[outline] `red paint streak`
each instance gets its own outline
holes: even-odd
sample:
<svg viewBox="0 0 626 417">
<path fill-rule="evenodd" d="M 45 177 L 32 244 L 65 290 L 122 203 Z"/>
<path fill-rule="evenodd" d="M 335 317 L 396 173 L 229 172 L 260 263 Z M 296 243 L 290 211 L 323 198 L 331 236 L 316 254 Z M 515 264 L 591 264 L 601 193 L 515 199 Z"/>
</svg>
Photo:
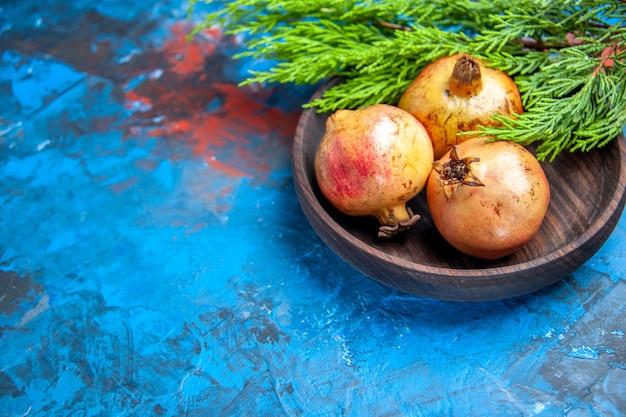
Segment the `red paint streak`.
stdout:
<svg viewBox="0 0 626 417">
<path fill-rule="evenodd" d="M 235 168 L 227 164 L 221 162 L 213 157 L 207 158 L 207 162 L 211 167 L 220 171 L 230 176 L 235 177 L 250 177 L 250 174 Z"/>
<path fill-rule="evenodd" d="M 252 172 L 269 174 L 273 167 L 268 162 L 276 152 L 276 145 L 288 147 L 293 136 L 301 109 L 287 113 L 267 105 L 266 100 L 271 93 L 270 89 L 256 91 L 251 87 L 240 87 L 233 83 L 218 81 L 210 82 L 212 78 L 206 76 L 213 70 L 221 74 L 222 60 L 229 59 L 216 53 L 217 44 L 224 40 L 221 30 L 217 28 L 209 29 L 188 40 L 187 36 L 192 28 L 191 23 L 179 23 L 171 26 L 172 36 L 163 45 L 162 50 L 151 52 L 149 62 L 158 62 L 163 72 L 160 78 L 146 80 L 125 94 L 127 108 L 142 110 L 133 117 L 143 120 L 160 119 L 158 127 L 150 126 L 145 130 L 149 136 L 184 142 L 198 156 L 205 159 L 210 166 L 232 177 L 250 177 Z M 131 121 L 127 136 L 135 136 L 141 132 Z M 141 57 L 136 56 L 132 62 L 141 62 Z M 166 59 L 158 59 L 153 56 L 157 54 Z"/>
<path fill-rule="evenodd" d="M 252 131 L 258 134 L 264 135 L 271 132 L 289 136 L 293 135 L 301 109 L 296 109 L 292 112 L 287 114 L 276 108 L 268 107 L 263 101 L 263 97 L 261 93 L 256 94 L 256 101 L 253 93 L 248 89 L 232 84 L 214 83 L 212 87 L 219 92 L 224 99 L 224 105 L 219 113 L 228 117 L 230 125 L 245 129 L 246 132 Z"/>
<path fill-rule="evenodd" d="M 190 151 L 206 162 L 210 169 L 206 181 L 217 180 L 207 185 L 204 178 L 191 181 L 194 193 L 208 203 L 207 209 L 217 213 L 228 211 L 234 187 L 244 178 L 254 177 L 254 181 L 263 181 L 278 164 L 282 164 L 290 146 L 301 108 L 286 112 L 266 104 L 273 92 L 271 88 L 238 87 L 223 68 L 237 68 L 218 47 L 222 45 L 230 50 L 237 45 L 237 37 L 225 37 L 219 27 L 206 30 L 188 40 L 187 36 L 193 28 L 193 23 L 186 20 L 172 24 L 168 38 L 162 41 L 158 23 L 145 17 L 130 21 L 116 20 L 92 10 L 77 19 L 62 20 L 53 31 L 11 31 L 4 40 L 5 46 L 26 56 L 48 55 L 71 66 L 77 71 L 90 75 L 89 94 L 83 104 L 88 105 L 93 98 L 108 95 L 113 113 L 97 117 L 74 119 L 71 112 L 64 112 L 50 123 L 47 131 L 69 137 L 82 137 L 92 132 L 108 132 L 124 128 L 124 138 L 139 141 L 147 136 L 159 137 L 153 151 L 158 154 L 135 162 L 136 168 L 149 171 L 157 168 L 150 160 L 165 157 L 174 160 L 188 158 Z M 107 186 L 114 193 L 123 193 L 134 185 L 139 179 L 132 177 Z M 120 50 L 121 40 L 138 46 L 138 50 L 125 58 Z M 98 148 L 99 156 L 119 155 L 124 149 Z M 104 182 L 110 179 L 104 175 L 94 175 L 92 180 Z M 86 161 L 78 153 L 72 157 L 81 159 L 81 165 L 89 172 Z"/>
<path fill-rule="evenodd" d="M 165 115 L 165 119 L 158 128 L 154 128 L 147 133 L 153 137 L 164 137 L 177 140 L 183 140 L 195 154 L 205 159 L 210 166 L 220 170 L 226 175 L 238 177 L 242 176 L 249 177 L 252 172 L 260 172 L 269 173 L 272 168 L 267 162 L 267 157 L 276 151 L 271 147 L 278 145 L 288 147 L 297 125 L 300 109 L 287 114 L 278 109 L 267 106 L 261 98 L 254 96 L 249 89 L 232 84 L 219 83 L 194 85 L 190 83 L 166 92 L 162 84 L 156 81 L 143 84 L 138 88 L 142 96 L 148 96 L 146 102 L 152 102 L 152 108 L 149 113 Z M 214 111 L 207 111 L 206 107 L 215 99 L 222 104 Z M 256 145 L 252 138 L 262 143 L 261 147 Z M 134 93 L 132 97 L 128 95 L 129 99 L 136 97 L 138 93 Z"/>
<path fill-rule="evenodd" d="M 172 32 L 172 36 L 165 44 L 163 50 L 166 51 L 165 57 L 168 61 L 170 70 L 180 75 L 196 74 L 202 71 L 204 68 L 206 57 L 211 55 L 214 51 L 219 40 L 221 40 L 222 34 L 219 29 L 213 29 L 205 31 L 195 36 L 188 42 L 187 37 L 192 27 L 191 23 L 176 23 L 170 28 Z M 211 42 L 203 42 L 202 39 L 207 37 L 211 38 Z"/>
<path fill-rule="evenodd" d="M 148 108 L 153 106 L 149 97 L 142 96 L 132 90 L 127 92 L 125 96 L 126 100 L 125 108 L 132 109 L 136 107 L 136 103 L 140 103 L 144 106 L 141 107 Z"/>
</svg>

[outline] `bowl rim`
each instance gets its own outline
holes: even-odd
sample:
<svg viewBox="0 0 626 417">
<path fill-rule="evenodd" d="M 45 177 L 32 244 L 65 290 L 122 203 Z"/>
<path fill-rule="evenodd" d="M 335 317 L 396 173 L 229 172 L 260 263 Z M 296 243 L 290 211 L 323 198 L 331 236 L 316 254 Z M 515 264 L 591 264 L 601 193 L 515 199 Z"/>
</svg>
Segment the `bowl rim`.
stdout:
<svg viewBox="0 0 626 417">
<path fill-rule="evenodd" d="M 365 250 L 382 262 L 392 264 L 394 268 L 413 271 L 420 274 L 426 274 L 422 278 L 441 283 L 445 282 L 447 278 L 457 281 L 461 277 L 471 278 L 473 283 L 491 281 L 499 275 L 510 275 L 523 270 L 545 266 L 558 262 L 564 253 L 569 253 L 579 249 L 603 231 L 603 225 L 613 216 L 617 216 L 617 223 L 622 214 L 626 197 L 626 147 L 624 131 L 615 138 L 620 156 L 619 161 L 620 167 L 615 189 L 611 192 L 610 201 L 577 238 L 543 256 L 522 262 L 506 265 L 478 268 L 462 268 L 444 267 L 411 261 L 386 252 L 359 239 L 334 219 L 322 205 L 313 187 L 309 182 L 304 171 L 306 167 L 293 167 L 294 180 L 297 184 L 296 191 L 299 186 L 305 187 L 314 198 L 312 210 L 324 223 L 339 229 L 345 233 L 338 233 L 336 239 L 344 240 L 352 246 Z M 297 125 L 293 146 L 294 151 L 301 153 L 304 142 L 304 127 L 311 117 L 317 116 L 317 108 L 306 108 L 301 115 Z M 326 89 L 341 81 L 337 78 L 332 78 L 322 85 L 311 98 L 311 100 L 321 96 Z M 333 242 L 329 242 L 325 236 L 318 232 L 320 236 L 331 248 L 335 249 Z M 294 166 L 297 159 L 292 157 Z M 588 259 L 595 253 L 590 253 Z M 489 270 L 489 274 L 484 273 Z"/>
</svg>

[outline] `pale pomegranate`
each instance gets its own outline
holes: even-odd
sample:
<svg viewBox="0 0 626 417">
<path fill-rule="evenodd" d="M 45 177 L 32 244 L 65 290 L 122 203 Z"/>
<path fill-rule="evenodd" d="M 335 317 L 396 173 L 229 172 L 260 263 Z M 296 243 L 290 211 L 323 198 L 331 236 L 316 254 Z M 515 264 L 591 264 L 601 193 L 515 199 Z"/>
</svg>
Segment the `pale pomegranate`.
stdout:
<svg viewBox="0 0 626 417">
<path fill-rule="evenodd" d="M 522 146 L 511 141 L 489 141 L 478 137 L 454 146 L 443 158 L 435 162 L 426 189 L 427 203 L 435 226 L 446 241 L 463 253 L 479 258 L 496 259 L 513 253 L 529 241 L 539 230 L 548 208 L 550 197 L 550 188 L 543 169 L 532 153 Z"/>
<path fill-rule="evenodd" d="M 424 125 L 433 143 L 435 160 L 440 158 L 453 146 L 477 135 L 457 135 L 461 132 L 478 131 L 480 126 L 486 127 L 500 124 L 492 116 L 496 114 L 512 117 L 523 112 L 522 102 L 518 88 L 514 81 L 504 72 L 485 66 L 481 61 L 467 54 L 458 54 L 438 59 L 424 68 L 403 94 L 398 102 L 398 106 L 412 114 Z"/>
<path fill-rule="evenodd" d="M 315 156 L 315 173 L 321 191 L 331 204 L 343 213 L 354 216 L 375 216 L 380 223 L 379 236 L 389 237 L 410 227 L 421 218 L 405 204 L 423 189 L 429 176 L 434 158 L 430 138 L 421 123 L 410 114 L 394 106 L 383 104 L 378 104 L 356 110 L 338 110 L 327 119 L 326 131 Z"/>
</svg>

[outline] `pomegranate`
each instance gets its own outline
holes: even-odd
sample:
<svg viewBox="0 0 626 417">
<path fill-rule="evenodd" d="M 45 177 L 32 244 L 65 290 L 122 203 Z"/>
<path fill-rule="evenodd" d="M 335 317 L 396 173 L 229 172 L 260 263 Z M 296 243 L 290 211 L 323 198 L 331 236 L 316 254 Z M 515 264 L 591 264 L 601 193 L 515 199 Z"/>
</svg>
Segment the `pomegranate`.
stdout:
<svg viewBox="0 0 626 417">
<path fill-rule="evenodd" d="M 524 112 L 518 87 L 508 75 L 501 71 L 487 67 L 481 61 L 467 54 L 458 54 L 438 59 L 424 68 L 403 94 L 398 102 L 398 106 L 412 114 L 423 124 L 432 139 L 435 159 L 439 159 L 454 145 L 477 135 L 458 135 L 459 132 L 477 131 L 480 126 L 486 127 L 499 124 L 492 116 L 498 114 L 513 117 Z"/>
<path fill-rule="evenodd" d="M 511 141 L 488 141 L 483 138 L 475 138 L 454 146 L 443 158 L 435 162 L 426 187 L 427 204 L 435 226 L 446 241 L 463 253 L 480 258 L 495 259 L 511 254 L 531 239 L 539 229 L 548 207 L 550 196 L 549 184 L 542 167 L 532 153 L 522 146 Z"/>
<path fill-rule="evenodd" d="M 389 237 L 409 228 L 419 220 L 420 216 L 413 213 L 406 203 L 423 189 L 429 176 L 434 158 L 431 141 L 422 124 L 410 114 L 394 106 L 383 104 L 378 104 L 356 110 L 338 110 L 327 119 L 326 130 L 315 156 L 315 173 L 321 191 L 331 204 L 343 213 L 354 216 L 375 216 L 380 224 L 378 236 Z"/>
</svg>

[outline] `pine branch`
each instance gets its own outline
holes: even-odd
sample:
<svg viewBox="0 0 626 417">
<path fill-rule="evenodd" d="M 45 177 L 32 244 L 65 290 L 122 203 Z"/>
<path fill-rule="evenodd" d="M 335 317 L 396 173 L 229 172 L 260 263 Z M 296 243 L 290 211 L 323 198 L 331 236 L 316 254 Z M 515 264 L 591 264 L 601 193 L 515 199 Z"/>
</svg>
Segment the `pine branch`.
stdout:
<svg viewBox="0 0 626 417">
<path fill-rule="evenodd" d="M 556 2 L 549 0 L 461 0 L 452 2 L 448 0 L 234 0 L 223 3 L 196 28 L 196 32 L 217 23 L 228 33 L 246 36 L 245 49 L 237 58 L 248 57 L 271 60 L 269 70 L 253 72 L 244 83 L 291 83 L 314 84 L 330 77 L 339 76 L 346 80 L 326 91 L 324 96 L 306 105 L 321 111 L 332 111 L 342 108 L 356 108 L 381 102 L 395 104 L 402 93 L 425 65 L 442 56 L 463 52 L 482 58 L 489 66 L 503 70 L 514 78 L 522 94 L 525 112 L 515 120 L 499 117 L 504 126 L 481 131 L 497 139 L 513 140 L 525 144 L 538 141 L 538 158 L 551 160 L 562 151 L 585 151 L 605 144 L 618 135 L 626 124 L 626 0 L 564 0 Z"/>
<path fill-rule="evenodd" d="M 499 116 L 495 118 L 503 123 L 503 127 L 489 127 L 482 130 L 483 134 L 502 140 L 509 140 L 525 144 L 537 141 L 541 142 L 537 149 L 537 157 L 541 160 L 547 159 L 551 161 L 564 150 L 573 151 L 586 151 L 605 145 L 620 133 L 626 124 L 626 108 L 623 104 L 626 100 L 626 89 L 616 84 L 621 80 L 616 80 L 614 76 L 599 73 L 590 78 L 576 93 L 560 99 L 550 98 L 543 98 L 536 103 L 532 111 L 527 111 L 514 120 Z"/>
</svg>

